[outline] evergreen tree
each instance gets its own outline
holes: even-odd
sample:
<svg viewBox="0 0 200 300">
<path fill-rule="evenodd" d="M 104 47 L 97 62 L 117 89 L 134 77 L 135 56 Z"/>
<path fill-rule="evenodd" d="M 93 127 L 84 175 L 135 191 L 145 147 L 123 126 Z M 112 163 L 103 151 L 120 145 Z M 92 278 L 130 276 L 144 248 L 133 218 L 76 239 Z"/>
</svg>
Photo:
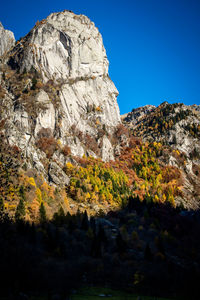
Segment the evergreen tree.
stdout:
<svg viewBox="0 0 200 300">
<path fill-rule="evenodd" d="M 39 219 L 41 223 L 42 223 L 46 222 L 47 218 L 46 215 L 46 211 L 44 205 L 44 204 L 42 201 L 39 209 Z"/>
<path fill-rule="evenodd" d="M 61 205 L 59 209 L 55 214 L 54 212 L 53 219 L 53 221 L 57 224 L 55 225 L 59 225 L 59 226 L 63 224 L 66 220 L 66 217 L 63 209 Z"/>
<path fill-rule="evenodd" d="M 0 212 L 4 212 L 5 208 L 4 204 L 4 200 L 1 196 L 0 199 Z"/>
<path fill-rule="evenodd" d="M 17 207 L 15 214 L 15 219 L 18 220 L 22 220 L 25 216 L 26 212 L 25 211 L 25 207 L 24 200 L 21 198 Z"/>
<path fill-rule="evenodd" d="M 19 194 L 21 199 L 22 198 L 25 202 L 25 192 L 24 187 L 22 184 L 19 189 Z"/>
</svg>

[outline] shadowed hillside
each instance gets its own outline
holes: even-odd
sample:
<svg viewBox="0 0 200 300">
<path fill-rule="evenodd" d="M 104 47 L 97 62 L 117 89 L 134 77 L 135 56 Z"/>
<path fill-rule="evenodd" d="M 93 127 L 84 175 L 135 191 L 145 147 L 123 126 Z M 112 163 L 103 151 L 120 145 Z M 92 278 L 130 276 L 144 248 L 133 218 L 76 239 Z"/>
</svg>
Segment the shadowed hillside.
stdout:
<svg viewBox="0 0 200 300">
<path fill-rule="evenodd" d="M 61 209 L 56 213 L 51 221 L 46 221 L 45 211 L 40 211 L 40 223 L 36 224 L 19 220 L 15 222 L 1 211 L 0 228 L 1 295 L 10 295 L 11 299 L 15 299 L 21 293 L 32 296 L 39 296 L 50 297 L 55 294 L 59 294 L 59 299 L 65 299 L 73 290 L 82 286 L 97 285 L 115 288 L 145 295 L 172 297 L 189 300 L 191 295 L 198 295 L 198 283 L 200 276 L 199 262 L 200 244 L 199 239 L 200 229 L 199 212 L 186 211 L 175 209 L 170 205 L 141 202 L 137 198 L 129 197 L 127 206 L 122 210 L 110 212 L 106 215 L 96 216 L 89 219 L 87 213 L 78 213 L 74 215 L 67 214 Z"/>
</svg>

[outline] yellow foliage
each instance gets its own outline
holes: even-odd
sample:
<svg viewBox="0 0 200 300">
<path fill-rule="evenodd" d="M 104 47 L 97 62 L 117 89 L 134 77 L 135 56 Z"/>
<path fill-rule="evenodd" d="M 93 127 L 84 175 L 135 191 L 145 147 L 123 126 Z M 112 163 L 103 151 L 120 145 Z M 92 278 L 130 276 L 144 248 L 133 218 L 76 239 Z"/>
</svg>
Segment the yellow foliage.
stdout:
<svg viewBox="0 0 200 300">
<path fill-rule="evenodd" d="M 36 185 L 35 181 L 33 177 L 31 177 L 28 179 L 28 183 L 33 186 L 36 187 Z"/>
<path fill-rule="evenodd" d="M 170 202 L 173 207 L 175 207 L 176 206 L 174 197 L 171 193 L 169 196 L 168 194 L 168 201 Z"/>
<path fill-rule="evenodd" d="M 159 202 L 159 198 L 157 194 L 153 197 L 155 198 L 153 200 L 155 203 Z"/>
<path fill-rule="evenodd" d="M 91 194 L 91 200 L 92 202 L 96 202 L 97 201 L 97 197 L 94 192 Z"/>
<path fill-rule="evenodd" d="M 99 189 L 97 185 L 95 185 L 94 188 L 94 192 L 97 193 L 99 192 Z"/>
<path fill-rule="evenodd" d="M 106 200 L 106 198 L 105 194 L 101 194 L 100 196 L 100 200 L 103 202 L 107 201 Z"/>
<path fill-rule="evenodd" d="M 155 148 L 157 146 L 157 142 L 154 142 L 153 145 Z"/>
<path fill-rule="evenodd" d="M 108 193 L 108 199 L 107 199 L 109 203 L 112 203 L 113 201 L 113 195 L 110 193 Z"/>
<path fill-rule="evenodd" d="M 73 170 L 74 166 L 69 162 L 65 164 L 67 165 L 66 166 L 68 170 Z"/>
<path fill-rule="evenodd" d="M 42 196 L 41 190 L 38 188 L 36 188 L 36 193 L 37 199 L 39 202 L 40 203 L 43 201 Z"/>
<path fill-rule="evenodd" d="M 15 210 L 16 209 L 16 205 L 15 204 L 11 204 L 8 206 L 9 210 Z"/>
<path fill-rule="evenodd" d="M 62 143 L 60 139 L 59 140 L 58 138 L 57 143 L 60 147 L 61 145 L 62 147 Z"/>
<path fill-rule="evenodd" d="M 96 106 L 96 111 L 101 112 L 102 112 L 102 110 L 99 105 L 97 108 Z"/>
<path fill-rule="evenodd" d="M 86 200 L 90 199 L 91 197 L 90 193 L 88 191 L 87 194 L 85 196 Z"/>
<path fill-rule="evenodd" d="M 162 202 L 164 203 L 166 200 L 166 195 L 164 193 L 162 196 Z"/>
</svg>

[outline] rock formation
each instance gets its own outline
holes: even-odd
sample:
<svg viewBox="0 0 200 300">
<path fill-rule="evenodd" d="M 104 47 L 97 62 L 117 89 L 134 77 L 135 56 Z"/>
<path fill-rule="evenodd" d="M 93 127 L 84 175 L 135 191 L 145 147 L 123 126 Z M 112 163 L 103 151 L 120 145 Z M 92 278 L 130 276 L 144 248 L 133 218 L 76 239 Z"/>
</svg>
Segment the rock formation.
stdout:
<svg viewBox="0 0 200 300">
<path fill-rule="evenodd" d="M 7 30 L 5 30 L 1 22 L 0 23 L 0 58 L 3 55 L 13 47 L 15 43 L 15 39 L 14 35 L 11 31 Z"/>
<path fill-rule="evenodd" d="M 119 109 L 116 99 L 118 92 L 108 74 L 108 62 L 101 35 L 93 23 L 84 15 L 76 15 L 68 10 L 60 13 L 53 13 L 46 19 L 36 23 L 33 29 L 11 49 L 13 43 L 12 34 L 0 27 L 1 45 L 0 53 L 7 51 L 2 61 L 0 73 L 1 85 L 1 107 L 0 120 L 5 122 L 1 132 L 11 145 L 17 145 L 22 151 L 27 163 L 42 172 L 46 178 L 53 179 L 52 170 L 56 170 L 55 165 L 49 168 L 51 175 L 47 174 L 44 167 L 44 159 L 52 159 L 63 166 L 67 160 L 62 153 L 62 149 L 68 145 L 72 155 L 81 156 L 86 155 L 102 157 L 106 161 L 114 159 L 114 147 L 109 137 L 121 122 L 119 113 Z M 53 151 L 46 151 L 42 139 L 51 144 Z M 11 38 L 10 43 L 4 38 L 5 34 Z"/>
<path fill-rule="evenodd" d="M 21 40 L 11 53 L 8 64 L 15 69 L 22 73 L 26 70 L 28 72 L 34 70 L 41 75 L 43 83 L 51 80 L 61 83 L 61 87 L 59 91 L 61 104 L 61 109 L 65 115 L 62 119 L 64 130 L 69 127 L 75 124 L 83 131 L 92 131 L 81 116 L 87 113 L 90 106 L 98 108 L 98 116 L 101 123 L 110 126 L 115 126 L 120 122 L 119 109 L 116 100 L 118 92 L 108 75 L 108 62 L 101 35 L 93 23 L 85 15 L 76 16 L 73 12 L 65 11 L 61 13 L 53 13 L 46 19 L 35 25 L 31 32 Z"/>
</svg>

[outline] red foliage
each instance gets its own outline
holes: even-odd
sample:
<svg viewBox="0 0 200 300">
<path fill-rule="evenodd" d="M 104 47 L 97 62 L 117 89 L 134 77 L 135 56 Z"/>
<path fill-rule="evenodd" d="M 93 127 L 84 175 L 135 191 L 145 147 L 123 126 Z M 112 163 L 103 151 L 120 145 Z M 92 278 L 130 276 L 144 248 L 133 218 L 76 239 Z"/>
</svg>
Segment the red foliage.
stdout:
<svg viewBox="0 0 200 300">
<path fill-rule="evenodd" d="M 3 129 L 5 125 L 6 119 L 2 119 L 0 122 L 0 129 Z"/>
<path fill-rule="evenodd" d="M 89 136 L 91 135 L 86 134 L 84 137 L 84 143 L 86 146 L 87 147 L 93 151 L 93 152 L 97 153 L 98 149 L 98 144 L 95 139 L 96 138 Z"/>
<path fill-rule="evenodd" d="M 117 126 L 115 133 L 116 137 L 118 138 L 123 135 L 126 135 L 128 138 L 129 134 L 128 130 L 125 126 L 121 124 Z"/>
<path fill-rule="evenodd" d="M 168 166 L 164 168 L 163 171 L 163 178 L 165 182 L 169 182 L 173 180 L 177 180 L 181 178 L 181 173 L 179 169 L 175 167 L 171 166 Z"/>
<path fill-rule="evenodd" d="M 21 151 L 19 147 L 15 145 L 13 147 L 12 145 L 12 150 L 15 154 L 19 154 Z"/>
<path fill-rule="evenodd" d="M 65 145 L 62 149 L 62 153 L 66 156 L 70 155 L 71 154 L 71 150 L 69 146 Z"/>
<path fill-rule="evenodd" d="M 48 159 L 49 158 L 53 155 L 53 154 L 58 148 L 59 147 L 57 142 L 54 137 L 46 138 L 48 137 L 43 137 L 38 140 L 36 144 L 39 149 L 46 153 Z"/>
</svg>

